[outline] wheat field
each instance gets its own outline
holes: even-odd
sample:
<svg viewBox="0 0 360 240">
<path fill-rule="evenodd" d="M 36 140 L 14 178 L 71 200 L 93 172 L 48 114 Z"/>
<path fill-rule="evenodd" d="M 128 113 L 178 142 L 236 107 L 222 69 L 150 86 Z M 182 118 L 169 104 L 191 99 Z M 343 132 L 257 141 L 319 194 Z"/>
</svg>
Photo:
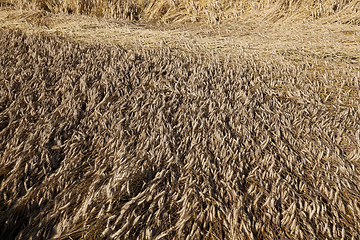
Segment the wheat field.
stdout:
<svg viewBox="0 0 360 240">
<path fill-rule="evenodd" d="M 360 239 L 360 112 L 359 17 L 358 1 L 190 1 L 59 1 L 4 1 L 0 15 L 0 239 L 286 239 Z M 235 39 L 241 26 L 227 39 L 227 24 L 234 25 L 246 18 L 259 21 L 296 23 L 303 20 L 310 30 L 299 35 L 311 35 L 311 31 L 317 30 L 308 42 L 291 32 L 283 38 L 285 30 L 274 36 L 265 28 L 247 32 L 252 38 Z M 237 49 L 239 43 L 258 40 L 256 47 Z M 164 31 L 149 24 L 153 21 L 168 25 Z M 176 24 L 195 22 L 185 31 Z M 326 40 L 326 36 L 336 29 L 333 40 Z M 320 40 L 320 44 L 308 45 L 314 39 Z M 113 19 L 102 22 L 101 17 Z M 205 28 L 202 33 L 196 28 Z M 91 15 L 83 18 L 79 14 Z"/>
<path fill-rule="evenodd" d="M 276 21 L 286 19 L 294 21 L 299 20 L 310 20 L 323 18 L 331 22 L 335 21 L 350 24 L 360 25 L 360 3 L 356 0 L 257 0 L 220 0 L 216 1 L 206 0 L 25 0 L 1 0 L 14 4 L 19 7 L 41 9 L 52 12 L 60 12 L 84 14 L 88 14 L 101 17 L 116 18 L 124 18 L 134 20 L 173 22 L 195 21 L 216 23 L 229 20 L 236 20 L 240 18 L 253 18 L 260 17 L 266 20 Z"/>
</svg>

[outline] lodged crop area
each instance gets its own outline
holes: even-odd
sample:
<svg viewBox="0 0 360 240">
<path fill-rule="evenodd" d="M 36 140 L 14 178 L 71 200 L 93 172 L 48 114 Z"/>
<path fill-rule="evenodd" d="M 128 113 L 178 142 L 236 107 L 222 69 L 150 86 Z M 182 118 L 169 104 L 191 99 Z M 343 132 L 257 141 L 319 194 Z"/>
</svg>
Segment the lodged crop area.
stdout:
<svg viewBox="0 0 360 240">
<path fill-rule="evenodd" d="M 123 49 L 117 45 L 83 44 L 62 37 L 0 29 L 0 239 L 309 239 L 356 239 L 360 234 L 360 199 L 359 182 L 360 136 L 359 71 L 353 67 L 319 69 L 310 62 L 295 65 L 278 62 L 261 61 L 250 57 L 216 58 L 210 59 L 194 54 L 175 52 L 170 47 Z"/>
</svg>

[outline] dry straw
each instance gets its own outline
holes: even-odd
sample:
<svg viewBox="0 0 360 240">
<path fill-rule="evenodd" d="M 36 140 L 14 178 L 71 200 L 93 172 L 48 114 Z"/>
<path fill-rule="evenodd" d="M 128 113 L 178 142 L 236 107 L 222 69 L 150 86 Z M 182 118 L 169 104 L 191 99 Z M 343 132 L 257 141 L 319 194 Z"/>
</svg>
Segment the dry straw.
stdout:
<svg viewBox="0 0 360 240">
<path fill-rule="evenodd" d="M 259 61 L 240 56 L 230 59 L 207 59 L 192 54 L 176 52 L 169 48 L 123 50 L 116 46 L 108 46 L 79 44 L 65 39 L 2 29 L 0 33 L 0 150 L 0 239 L 7 239 L 290 239 L 351 239 L 360 235 L 359 144 L 359 71 L 352 66 L 317 73 L 313 62 L 296 65 Z"/>
<path fill-rule="evenodd" d="M 360 193 L 359 189 L 360 117 L 359 66 L 342 62 L 341 68 L 332 67 L 336 59 L 347 59 L 338 52 L 328 56 L 322 51 L 314 52 L 312 61 L 285 62 L 287 54 L 302 57 L 301 53 L 279 48 L 279 58 L 262 58 L 240 54 L 229 57 L 215 54 L 209 57 L 204 49 L 197 52 L 191 47 L 180 50 L 166 44 L 147 47 L 132 45 L 126 49 L 119 46 L 77 42 L 49 34 L 7 30 L 1 25 L 0 36 L 0 239 L 316 239 L 356 239 L 360 234 Z M 24 8 L 30 7 L 47 11 L 85 14 L 145 21 L 158 20 L 169 22 L 195 21 L 216 23 L 244 18 L 260 18 L 270 21 L 311 21 L 359 24 L 359 6 L 357 1 L 103 1 L 2 1 L 1 5 L 15 4 Z M 33 11 L 25 20 L 41 15 L 47 25 L 45 11 Z M 222 42 L 214 40 L 211 46 L 215 47 Z"/>
<path fill-rule="evenodd" d="M 360 3 L 356 0 L 322 0 L 318 1 L 310 0 L 276 0 L 272 1 L 266 0 L 251 1 L 245 0 L 221 0 L 217 1 L 203 0 L 25 0 L 3 0 L 1 1 L 11 2 L 21 7 L 29 7 L 54 12 L 76 13 L 115 18 L 124 18 L 134 20 L 142 19 L 146 21 L 159 20 L 167 22 L 191 21 L 210 22 L 215 23 L 234 20 L 245 17 L 258 17 L 260 16 L 266 20 L 274 21 L 288 19 L 292 21 L 302 20 L 326 19 L 326 21 L 347 23 L 359 25 L 360 21 Z"/>
</svg>

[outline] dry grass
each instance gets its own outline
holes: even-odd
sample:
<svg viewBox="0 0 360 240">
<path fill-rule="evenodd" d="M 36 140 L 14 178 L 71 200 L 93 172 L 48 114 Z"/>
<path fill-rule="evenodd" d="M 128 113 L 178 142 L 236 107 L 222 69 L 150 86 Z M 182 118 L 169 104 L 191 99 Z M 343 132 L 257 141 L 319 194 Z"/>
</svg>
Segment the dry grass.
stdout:
<svg viewBox="0 0 360 240">
<path fill-rule="evenodd" d="M 231 20 L 237 20 L 242 18 L 257 17 L 261 16 L 264 20 L 275 21 L 287 19 L 289 21 L 323 19 L 329 22 L 338 22 L 360 25 L 360 3 L 356 0 L 322 0 L 318 1 L 310 0 L 259 0 L 255 1 L 241 0 L 222 0 L 218 1 L 202 0 L 4 0 L 13 3 L 21 7 L 29 7 L 54 12 L 76 13 L 115 18 L 124 18 L 134 20 L 160 20 L 165 22 L 190 21 L 195 21 L 216 23 Z"/>
</svg>

